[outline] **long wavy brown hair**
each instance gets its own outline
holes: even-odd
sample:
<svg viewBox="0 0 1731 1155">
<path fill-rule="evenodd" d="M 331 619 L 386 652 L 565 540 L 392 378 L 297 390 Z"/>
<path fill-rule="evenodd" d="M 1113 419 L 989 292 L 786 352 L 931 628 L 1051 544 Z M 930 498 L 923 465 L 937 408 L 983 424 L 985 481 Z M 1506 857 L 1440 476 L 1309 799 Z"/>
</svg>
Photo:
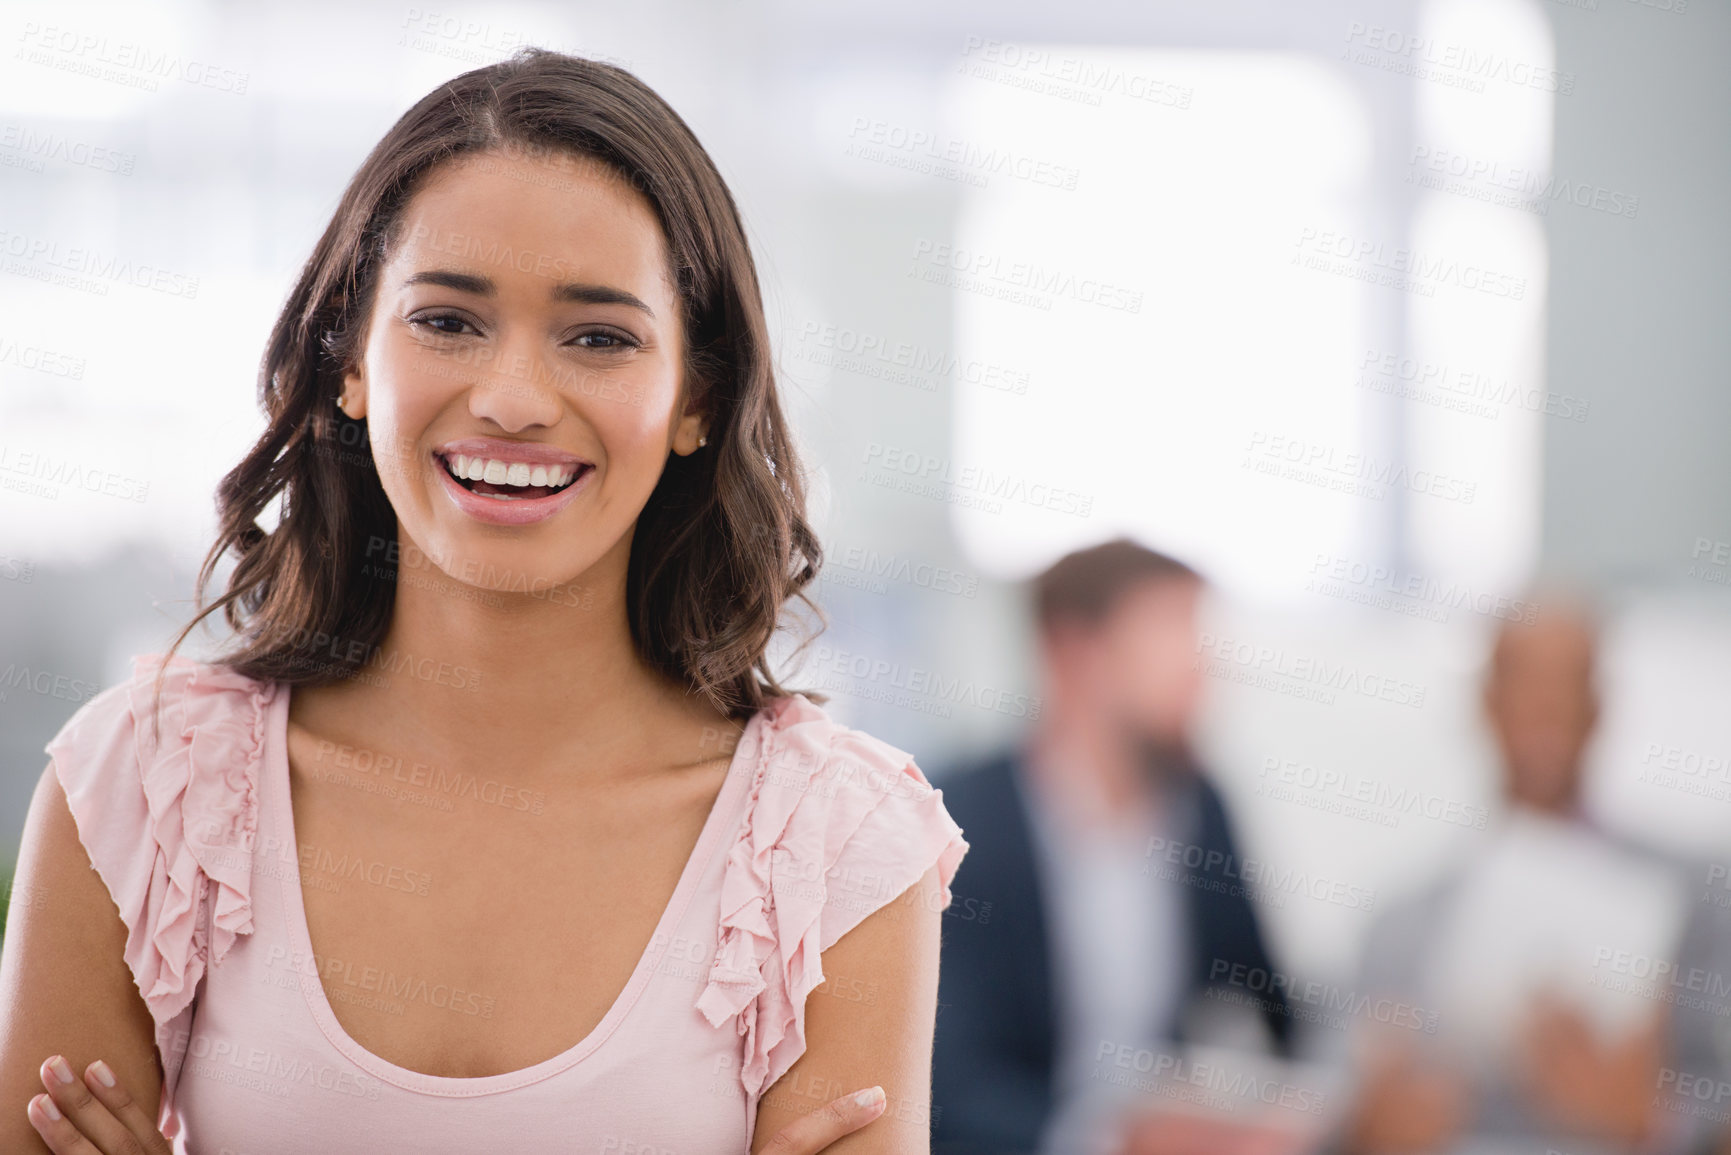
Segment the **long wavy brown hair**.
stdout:
<svg viewBox="0 0 1731 1155">
<path fill-rule="evenodd" d="M 387 262 L 404 207 L 430 169 L 458 155 L 495 149 L 526 148 L 601 161 L 648 199 L 664 230 L 687 335 L 685 369 L 691 399 L 709 416 L 708 446 L 686 457 L 672 454 L 635 527 L 625 597 L 632 637 L 643 660 L 737 718 L 784 694 L 766 658 L 785 603 L 796 595 L 816 612 L 804 589 L 816 576 L 822 549 L 805 516 L 805 483 L 778 398 L 757 274 L 736 204 L 711 159 L 684 121 L 634 74 L 606 63 L 530 47 L 507 60 L 465 73 L 431 92 L 399 119 L 357 170 L 273 327 L 258 381 L 267 430 L 218 488 L 219 533 L 197 576 L 197 613 L 175 639 L 171 654 L 207 616 L 220 609 L 235 634 L 216 661 L 249 677 L 312 686 L 356 676 L 379 651 L 394 609 L 395 569 L 379 579 L 380 544 L 396 542 L 396 517 L 378 478 L 363 422 L 349 421 L 335 405 L 345 371 L 357 364 L 380 269 Z M 222 596 L 206 604 L 206 591 L 225 554 L 236 561 Z M 258 519 L 277 501 L 276 528 L 262 529 Z"/>
</svg>

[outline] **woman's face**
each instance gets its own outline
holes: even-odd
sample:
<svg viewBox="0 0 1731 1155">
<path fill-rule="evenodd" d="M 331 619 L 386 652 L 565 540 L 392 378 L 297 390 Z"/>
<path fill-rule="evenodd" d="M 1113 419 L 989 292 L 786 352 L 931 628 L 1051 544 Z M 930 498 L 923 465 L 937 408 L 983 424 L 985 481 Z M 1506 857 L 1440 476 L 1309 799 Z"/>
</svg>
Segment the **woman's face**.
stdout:
<svg viewBox="0 0 1731 1155">
<path fill-rule="evenodd" d="M 345 409 L 352 418 L 366 417 L 381 481 L 398 517 L 400 537 L 458 582 L 493 590 L 539 592 L 574 580 L 609 558 L 623 574 L 632 530 L 671 453 L 690 454 L 705 431 L 701 416 L 684 414 L 682 326 L 663 233 L 652 207 L 617 176 L 586 158 L 511 149 L 462 155 L 432 171 L 405 208 L 393 253 L 379 275 L 360 364 L 345 376 Z"/>
</svg>

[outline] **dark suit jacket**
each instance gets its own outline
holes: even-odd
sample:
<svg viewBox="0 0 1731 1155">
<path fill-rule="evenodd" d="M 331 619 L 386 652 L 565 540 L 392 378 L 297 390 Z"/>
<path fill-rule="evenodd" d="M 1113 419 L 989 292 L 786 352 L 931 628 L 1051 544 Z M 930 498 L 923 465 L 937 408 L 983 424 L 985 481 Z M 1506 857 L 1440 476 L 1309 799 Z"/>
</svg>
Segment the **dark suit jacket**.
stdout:
<svg viewBox="0 0 1731 1155">
<path fill-rule="evenodd" d="M 940 778 L 944 804 L 971 846 L 952 888 L 953 901 L 944 921 L 933 1082 L 933 1150 L 936 1155 L 979 1155 L 1034 1151 L 1052 1109 L 1058 1027 L 1045 910 L 1032 831 L 1016 782 L 1018 754 L 1004 754 L 975 769 Z M 1243 890 L 1242 869 L 1220 795 L 1199 772 L 1184 775 L 1195 826 L 1185 841 L 1200 848 L 1200 867 L 1171 867 L 1184 879 L 1189 960 L 1185 1004 L 1207 988 L 1213 959 L 1272 969 L 1255 916 Z M 1281 1052 L 1289 1049 L 1293 1021 L 1283 996 L 1256 1002 Z M 1181 1026 L 1175 1019 L 1167 1034 L 1179 1039 Z"/>
</svg>

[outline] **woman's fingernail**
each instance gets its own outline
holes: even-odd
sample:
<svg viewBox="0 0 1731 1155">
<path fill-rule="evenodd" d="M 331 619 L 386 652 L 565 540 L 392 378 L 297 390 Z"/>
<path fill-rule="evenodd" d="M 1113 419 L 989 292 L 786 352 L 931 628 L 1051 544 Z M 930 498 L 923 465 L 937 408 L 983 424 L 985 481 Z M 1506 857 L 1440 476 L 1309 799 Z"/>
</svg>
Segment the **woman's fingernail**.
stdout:
<svg viewBox="0 0 1731 1155">
<path fill-rule="evenodd" d="M 885 1101 L 885 1093 L 881 1087 L 873 1087 L 857 1092 L 853 1097 L 853 1104 L 860 1109 L 878 1106 Z"/>
<path fill-rule="evenodd" d="M 63 1057 L 56 1055 L 49 1062 L 50 1069 L 58 1080 L 64 1084 L 72 1084 L 75 1078 L 69 1065 Z"/>
<path fill-rule="evenodd" d="M 52 1121 L 59 1121 L 62 1117 L 53 1100 L 47 1094 L 37 1096 L 37 1102 L 40 1110 Z"/>
<path fill-rule="evenodd" d="M 116 1078 L 106 1063 L 102 1060 L 98 1060 L 91 1065 L 91 1071 L 102 1085 L 112 1089 L 116 1084 Z"/>
</svg>

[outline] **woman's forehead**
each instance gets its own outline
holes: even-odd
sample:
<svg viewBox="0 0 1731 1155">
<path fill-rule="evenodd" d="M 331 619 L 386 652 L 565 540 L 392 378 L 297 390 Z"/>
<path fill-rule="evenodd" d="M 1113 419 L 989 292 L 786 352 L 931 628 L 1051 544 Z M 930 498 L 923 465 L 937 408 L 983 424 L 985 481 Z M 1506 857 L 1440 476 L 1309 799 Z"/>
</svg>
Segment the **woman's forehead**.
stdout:
<svg viewBox="0 0 1731 1155">
<path fill-rule="evenodd" d="M 474 270 L 494 278 L 536 276 L 565 280 L 602 280 L 623 284 L 640 295 L 653 292 L 670 301 L 674 293 L 666 241 L 652 207 L 615 170 L 592 158 L 559 154 L 526 156 L 489 151 L 456 157 L 434 171 L 405 207 L 392 263 L 397 266 L 438 264 L 478 265 Z"/>
</svg>

